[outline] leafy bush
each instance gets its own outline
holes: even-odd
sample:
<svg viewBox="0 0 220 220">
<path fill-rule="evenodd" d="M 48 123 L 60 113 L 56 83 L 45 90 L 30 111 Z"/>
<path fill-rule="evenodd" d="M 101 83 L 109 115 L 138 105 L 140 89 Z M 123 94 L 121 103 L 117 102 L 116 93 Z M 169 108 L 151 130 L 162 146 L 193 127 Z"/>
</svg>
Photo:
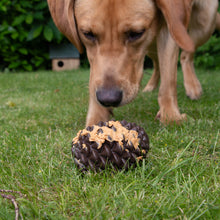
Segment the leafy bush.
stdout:
<svg viewBox="0 0 220 220">
<path fill-rule="evenodd" d="M 196 66 L 209 69 L 211 68 L 214 69 L 220 69 L 220 37 L 216 34 L 210 38 L 208 42 L 199 48 L 197 49 L 195 57 L 195 66 Z"/>
<path fill-rule="evenodd" d="M 60 42 L 63 38 L 59 31 L 56 28 L 53 23 L 48 9 L 47 2 L 48 1 L 36 0 L 29 1 L 25 0 L 1 0 L 0 5 L 1 22 L 0 27 L 0 40 L 1 44 L 0 49 L 0 70 L 6 71 L 17 70 L 24 70 L 29 71 L 39 69 L 44 69 L 49 67 L 50 63 L 48 61 L 49 57 L 48 53 L 49 49 L 49 45 L 48 42 Z"/>
</svg>

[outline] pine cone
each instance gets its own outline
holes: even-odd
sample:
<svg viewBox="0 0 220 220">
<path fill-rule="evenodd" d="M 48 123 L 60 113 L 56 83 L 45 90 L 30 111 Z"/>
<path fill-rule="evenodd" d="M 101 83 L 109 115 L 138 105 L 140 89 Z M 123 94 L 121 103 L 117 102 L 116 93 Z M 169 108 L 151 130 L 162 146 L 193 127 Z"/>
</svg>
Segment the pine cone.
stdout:
<svg viewBox="0 0 220 220">
<path fill-rule="evenodd" d="M 101 122 L 97 125 L 89 126 L 85 129 L 78 132 L 77 136 L 73 139 L 72 144 L 72 152 L 74 159 L 74 161 L 78 168 L 85 170 L 89 168 L 96 171 L 105 169 L 107 165 L 112 165 L 116 169 L 120 169 L 124 168 L 126 170 L 132 166 L 136 166 L 138 162 L 142 161 L 146 156 L 149 149 L 149 139 L 143 128 L 142 128 L 134 123 L 129 123 L 125 121 L 110 121 L 108 122 Z"/>
</svg>

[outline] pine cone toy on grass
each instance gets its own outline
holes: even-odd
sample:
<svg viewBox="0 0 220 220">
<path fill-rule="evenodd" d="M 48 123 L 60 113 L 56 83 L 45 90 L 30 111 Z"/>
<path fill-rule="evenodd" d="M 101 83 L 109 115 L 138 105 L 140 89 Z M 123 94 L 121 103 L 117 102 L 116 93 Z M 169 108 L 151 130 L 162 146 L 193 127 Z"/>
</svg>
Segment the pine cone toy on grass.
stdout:
<svg viewBox="0 0 220 220">
<path fill-rule="evenodd" d="M 78 168 L 85 170 L 91 169 L 96 171 L 105 169 L 107 165 L 112 165 L 116 169 L 127 169 L 132 166 L 136 166 L 138 162 L 143 160 L 146 156 L 149 150 L 149 139 L 144 129 L 134 123 L 129 123 L 125 121 L 110 121 L 106 122 L 101 122 L 97 125 L 89 126 L 85 129 L 78 132 L 77 136 L 73 139 L 72 144 L 72 152 L 74 159 L 74 161 Z"/>
</svg>

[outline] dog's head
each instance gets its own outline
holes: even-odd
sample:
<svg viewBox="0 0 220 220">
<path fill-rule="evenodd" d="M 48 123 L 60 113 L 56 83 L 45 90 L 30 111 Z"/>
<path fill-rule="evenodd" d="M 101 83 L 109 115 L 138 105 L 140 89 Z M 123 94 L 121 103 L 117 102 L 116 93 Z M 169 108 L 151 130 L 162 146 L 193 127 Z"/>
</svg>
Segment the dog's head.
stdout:
<svg viewBox="0 0 220 220">
<path fill-rule="evenodd" d="M 51 13 L 55 23 L 63 34 L 64 33 L 77 48 L 81 53 L 83 50 L 83 43 L 86 49 L 91 68 L 90 77 L 90 95 L 94 98 L 102 105 L 106 107 L 116 107 L 130 102 L 137 94 L 142 76 L 144 59 L 147 50 L 153 42 L 158 29 L 160 25 L 158 17 L 158 8 L 162 11 L 167 23 L 171 34 L 179 46 L 189 51 L 193 50 L 193 44 L 187 33 L 186 27 L 189 20 L 190 5 L 192 0 L 103 0 L 48 0 Z"/>
</svg>

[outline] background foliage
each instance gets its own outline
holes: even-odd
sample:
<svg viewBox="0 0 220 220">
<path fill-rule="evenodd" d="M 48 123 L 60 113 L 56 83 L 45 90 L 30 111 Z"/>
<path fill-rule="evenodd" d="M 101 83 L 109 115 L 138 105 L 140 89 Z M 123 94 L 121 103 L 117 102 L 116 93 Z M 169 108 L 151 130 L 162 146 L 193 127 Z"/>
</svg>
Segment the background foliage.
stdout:
<svg viewBox="0 0 220 220">
<path fill-rule="evenodd" d="M 27 1 L 29 0 L 1 0 L 0 5 L 0 70 L 5 72 L 22 70 L 29 71 L 43 69 L 50 69 L 49 50 L 49 43 L 61 43 L 67 40 L 59 33 L 59 32 L 54 25 L 48 10 L 47 1 L 37 0 Z M 220 36 L 218 32 L 214 34 L 207 44 L 199 48 L 196 54 L 195 63 L 198 66 L 205 68 L 211 68 L 220 69 Z M 84 65 L 88 64 L 85 62 L 86 56 L 82 55 Z"/>
<path fill-rule="evenodd" d="M 220 69 L 220 37 L 219 33 L 215 32 L 214 34 L 208 42 L 202 46 L 198 48 L 197 52 L 196 53 L 195 65 L 198 66 L 204 67 L 207 69 L 212 68 L 216 69 Z"/>
<path fill-rule="evenodd" d="M 59 43 L 62 41 L 63 37 L 55 27 L 53 23 L 48 10 L 47 1 L 37 0 L 28 1 L 26 0 L 1 0 L 0 5 L 0 16 L 1 20 L 0 29 L 0 58 L 1 62 L 0 67 L 3 71 L 12 70 L 24 70 L 29 71 L 39 69 L 46 69 L 50 66 L 49 57 L 49 42 L 54 42 Z"/>
</svg>

